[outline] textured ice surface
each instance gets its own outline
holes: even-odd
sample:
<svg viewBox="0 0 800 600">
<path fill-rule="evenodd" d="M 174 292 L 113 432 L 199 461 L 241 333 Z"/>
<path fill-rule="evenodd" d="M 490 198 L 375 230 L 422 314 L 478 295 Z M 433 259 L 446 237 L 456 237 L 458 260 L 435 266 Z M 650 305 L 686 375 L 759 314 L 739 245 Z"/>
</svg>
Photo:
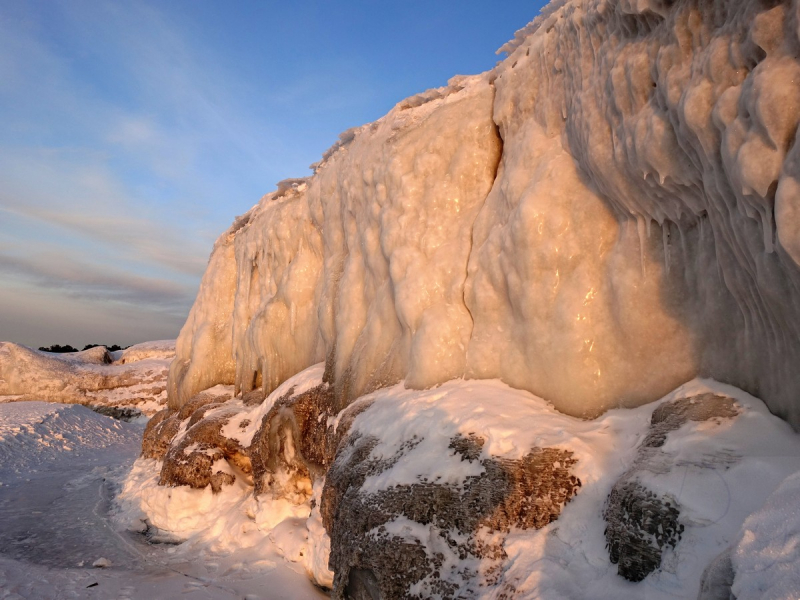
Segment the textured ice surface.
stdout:
<svg viewBox="0 0 800 600">
<path fill-rule="evenodd" d="M 167 400 L 166 385 L 169 366 L 175 355 L 175 343 L 172 339 L 134 345 L 125 350 L 109 353 L 105 347 L 96 347 L 82 352 L 70 353 L 52 353 L 39 351 L 8 342 L 0 342 L 0 402 L 17 401 L 44 401 L 82 404 L 98 408 L 115 409 L 126 409 L 137 414 L 142 413 L 150 415 L 160 410 Z"/>
<path fill-rule="evenodd" d="M 762 397 L 774 413 L 800 425 L 799 325 L 800 169 L 795 133 L 800 115 L 797 3 L 726 0 L 710 3 L 651 0 L 576 0 L 553 3 L 503 49 L 511 54 L 493 70 L 405 100 L 377 122 L 344 133 L 307 180 L 286 180 L 218 240 L 195 305 L 181 334 L 170 380 L 170 402 L 177 406 L 202 389 L 221 382 L 268 393 L 289 376 L 322 359 L 342 405 L 373 389 L 403 380 L 408 387 L 423 388 L 457 377 L 496 378 L 540 395 L 571 415 L 592 416 L 614 406 L 635 406 L 657 398 L 697 374 L 729 382 Z"/>
</svg>

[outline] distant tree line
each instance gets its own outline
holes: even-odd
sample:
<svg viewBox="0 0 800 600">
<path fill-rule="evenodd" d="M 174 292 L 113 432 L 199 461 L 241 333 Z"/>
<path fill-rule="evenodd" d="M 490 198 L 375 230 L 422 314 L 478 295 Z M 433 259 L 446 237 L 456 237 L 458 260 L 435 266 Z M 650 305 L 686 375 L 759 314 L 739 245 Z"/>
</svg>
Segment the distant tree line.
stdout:
<svg viewBox="0 0 800 600">
<path fill-rule="evenodd" d="M 63 353 L 78 352 L 78 349 L 69 345 L 63 345 L 55 344 L 48 347 L 39 347 L 38 350 L 53 353 Z M 114 344 L 106 347 L 108 351 L 112 352 L 128 348 L 130 346 L 121 347 L 120 345 Z M 103 344 L 87 344 L 82 350 L 84 351 L 94 347 L 100 346 Z"/>
</svg>

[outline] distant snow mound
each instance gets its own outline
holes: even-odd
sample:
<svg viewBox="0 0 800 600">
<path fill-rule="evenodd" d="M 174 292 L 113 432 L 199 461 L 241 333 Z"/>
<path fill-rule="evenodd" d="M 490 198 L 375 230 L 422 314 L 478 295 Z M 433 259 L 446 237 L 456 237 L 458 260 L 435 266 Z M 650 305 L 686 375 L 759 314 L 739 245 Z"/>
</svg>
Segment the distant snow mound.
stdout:
<svg viewBox="0 0 800 600">
<path fill-rule="evenodd" d="M 39 351 L 8 342 L 0 342 L 0 402 L 29 401 L 41 401 L 77 404 L 103 408 L 107 414 L 129 418 L 135 414 L 154 414 L 166 401 L 166 382 L 169 366 L 174 356 L 174 340 L 141 343 L 118 353 L 110 353 L 102 345 L 82 352 L 58 354 Z"/>
<path fill-rule="evenodd" d="M 175 358 L 175 340 L 160 340 L 136 344 L 126 349 L 119 351 L 119 357 L 114 359 L 114 363 L 124 364 L 148 359 L 169 360 Z"/>
</svg>

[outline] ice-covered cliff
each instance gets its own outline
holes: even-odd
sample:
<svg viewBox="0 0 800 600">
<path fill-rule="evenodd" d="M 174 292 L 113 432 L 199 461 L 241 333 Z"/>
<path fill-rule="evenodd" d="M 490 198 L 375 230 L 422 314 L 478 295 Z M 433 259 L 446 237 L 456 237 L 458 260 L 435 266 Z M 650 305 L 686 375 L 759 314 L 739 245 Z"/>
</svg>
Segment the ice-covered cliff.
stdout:
<svg viewBox="0 0 800 600">
<path fill-rule="evenodd" d="M 235 383 L 238 391 L 268 393 L 288 377 L 323 359 L 340 408 L 364 393 L 402 380 L 410 388 L 423 388 L 455 378 L 496 378 L 539 395 L 570 415 L 594 416 L 610 407 L 638 405 L 658 398 L 696 374 L 730 382 L 764 399 L 773 412 L 800 426 L 800 330 L 800 153 L 794 139 L 800 117 L 800 2 L 763 0 L 576 0 L 555 3 L 504 48 L 509 56 L 493 70 L 405 100 L 380 120 L 345 133 L 307 180 L 287 181 L 236 222 L 217 242 L 197 300 L 179 339 L 169 381 L 170 404 L 175 408 L 212 384 Z"/>
</svg>

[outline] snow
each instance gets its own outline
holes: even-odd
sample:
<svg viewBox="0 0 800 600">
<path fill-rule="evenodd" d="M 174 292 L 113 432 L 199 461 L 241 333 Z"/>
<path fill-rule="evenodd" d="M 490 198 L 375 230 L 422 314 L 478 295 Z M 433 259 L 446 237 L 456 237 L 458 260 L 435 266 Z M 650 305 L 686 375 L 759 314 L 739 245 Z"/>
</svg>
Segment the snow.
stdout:
<svg viewBox="0 0 800 600">
<path fill-rule="evenodd" d="M 265 495 L 253 498 L 252 487 L 244 484 L 240 478 L 231 486 L 225 486 L 220 494 L 213 494 L 210 487 L 200 490 L 183 487 L 168 488 L 158 485 L 160 466 L 151 460 L 139 458 L 125 480 L 119 498 L 120 510 L 114 519 L 120 526 L 133 531 L 144 531 L 152 538 L 178 543 L 175 557 L 192 556 L 211 557 L 218 562 L 222 556 L 228 561 L 257 565 L 263 563 L 272 567 L 283 558 L 295 563 L 320 585 L 330 584 L 332 576 L 327 568 L 329 541 L 321 523 L 318 507 L 313 512 L 307 503 L 298 505 L 284 498 Z"/>
<path fill-rule="evenodd" d="M 800 471 L 790 476 L 771 494 L 762 508 L 748 517 L 743 525 L 741 535 L 734 547 L 732 558 L 735 574 L 732 591 L 739 600 L 800 597 L 800 508 L 797 503 L 800 492 Z"/>
<path fill-rule="evenodd" d="M 141 432 L 139 428 L 133 428 L 126 423 L 97 414 L 81 406 L 39 402 L 20 402 L 0 405 L 0 484 L 5 486 L 36 477 L 40 470 L 61 459 L 68 453 L 78 459 L 89 453 L 96 453 L 123 442 L 133 448 L 140 442 Z"/>
<path fill-rule="evenodd" d="M 145 599 L 175 597 L 205 599 L 228 598 L 317 598 L 324 597 L 304 576 L 288 567 L 273 546 L 259 548 L 257 553 L 216 554 L 208 548 L 182 548 L 169 544 L 149 543 L 144 535 L 126 531 L 118 522 L 123 512 L 114 500 L 141 447 L 142 424 L 121 422 L 98 414 L 82 406 L 39 402 L 0 403 L 0 524 L 0 598 L 116 598 Z"/>
<path fill-rule="evenodd" d="M 102 346 L 75 353 L 52 353 L 39 351 L 8 342 L 0 342 L 0 402 L 42 401 L 84 404 L 90 406 L 132 410 L 149 416 L 161 409 L 167 400 L 166 383 L 169 366 L 174 356 L 175 343 L 172 339 L 134 345 L 125 350 L 110 353 Z"/>
</svg>

